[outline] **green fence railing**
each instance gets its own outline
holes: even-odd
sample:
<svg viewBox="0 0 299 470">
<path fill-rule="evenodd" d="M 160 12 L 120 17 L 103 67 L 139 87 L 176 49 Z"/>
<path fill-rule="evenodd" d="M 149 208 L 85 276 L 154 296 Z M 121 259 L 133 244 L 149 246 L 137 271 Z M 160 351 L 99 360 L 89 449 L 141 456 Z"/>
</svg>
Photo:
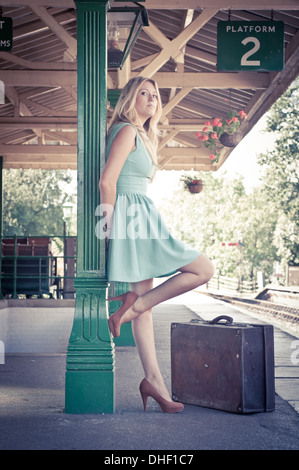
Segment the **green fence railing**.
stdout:
<svg viewBox="0 0 299 470">
<path fill-rule="evenodd" d="M 19 237 L 15 236 L 5 237 L 1 237 L 0 266 L 0 294 L 2 298 L 42 297 L 67 298 L 74 298 L 74 280 L 76 269 L 76 237 L 60 236 L 41 236 Z"/>
</svg>

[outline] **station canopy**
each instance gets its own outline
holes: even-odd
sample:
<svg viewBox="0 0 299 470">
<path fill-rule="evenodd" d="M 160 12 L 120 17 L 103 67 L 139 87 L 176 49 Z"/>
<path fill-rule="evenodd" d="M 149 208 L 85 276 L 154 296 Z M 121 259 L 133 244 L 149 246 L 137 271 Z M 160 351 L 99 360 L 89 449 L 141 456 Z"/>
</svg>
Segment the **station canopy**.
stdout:
<svg viewBox="0 0 299 470">
<path fill-rule="evenodd" d="M 149 26 L 144 27 L 122 69 L 109 69 L 107 73 L 108 96 L 114 96 L 115 90 L 121 89 L 130 77 L 139 75 L 155 79 L 159 86 L 163 103 L 163 114 L 160 122 L 161 138 L 159 150 L 159 162 L 162 169 L 191 170 L 217 170 L 229 156 L 233 148 L 225 147 L 220 150 L 220 157 L 217 164 L 210 159 L 210 151 L 196 135 L 204 128 L 207 121 L 227 116 L 230 110 L 243 111 L 248 115 L 240 128 L 244 137 L 298 75 L 299 37 L 299 0 L 239 0 L 229 3 L 218 0 L 147 0 L 141 4 L 148 10 Z M 0 154 L 5 168 L 77 169 L 77 72 L 76 51 L 77 21 L 74 0 L 2 0 L 2 18 L 13 18 L 13 46 L 11 50 L 0 50 L 0 78 L 5 86 L 5 98 L 0 106 Z M 218 57 L 219 41 L 217 48 L 218 23 L 229 21 L 240 28 L 240 22 L 276 22 L 283 25 L 283 67 L 279 70 L 264 69 L 254 55 L 266 39 L 271 50 L 272 36 L 264 29 L 262 38 L 255 39 L 254 23 L 251 29 L 246 31 L 247 52 L 236 59 L 240 64 L 249 61 L 249 69 L 232 70 L 223 68 L 222 57 L 233 57 L 243 39 L 234 28 L 229 31 L 235 33 L 235 47 L 221 39 L 225 55 Z M 113 105 L 112 101 L 107 103 L 108 121 L 111 114 Z M 121 2 L 122 6 L 133 6 L 134 2 Z M 120 6 L 120 2 L 110 1 L 111 6 Z"/>
</svg>

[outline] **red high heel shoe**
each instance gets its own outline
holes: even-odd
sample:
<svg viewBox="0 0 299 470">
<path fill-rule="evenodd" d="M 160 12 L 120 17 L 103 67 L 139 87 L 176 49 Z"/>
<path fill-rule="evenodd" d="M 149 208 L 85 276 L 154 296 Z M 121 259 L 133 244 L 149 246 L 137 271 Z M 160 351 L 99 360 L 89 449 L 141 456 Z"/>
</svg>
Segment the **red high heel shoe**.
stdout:
<svg viewBox="0 0 299 470">
<path fill-rule="evenodd" d="M 120 334 L 121 319 L 128 309 L 134 304 L 138 297 L 136 293 L 132 291 L 127 292 L 118 296 L 106 299 L 109 301 L 121 301 L 122 303 L 121 307 L 113 314 L 109 317 L 108 322 L 109 328 L 111 332 L 114 337 L 118 337 Z"/>
<path fill-rule="evenodd" d="M 176 413 L 180 412 L 184 409 L 184 405 L 181 403 L 170 401 L 163 398 L 149 382 L 145 379 L 143 379 L 139 387 L 144 407 L 144 411 L 146 411 L 147 404 L 147 400 L 149 396 L 153 398 L 159 405 L 163 413 Z"/>
</svg>

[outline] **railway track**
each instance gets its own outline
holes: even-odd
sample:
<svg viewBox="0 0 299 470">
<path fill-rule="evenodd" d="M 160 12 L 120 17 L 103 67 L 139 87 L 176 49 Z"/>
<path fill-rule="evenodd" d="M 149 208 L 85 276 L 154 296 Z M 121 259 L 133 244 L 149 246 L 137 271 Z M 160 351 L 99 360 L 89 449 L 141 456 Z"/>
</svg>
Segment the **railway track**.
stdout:
<svg viewBox="0 0 299 470">
<path fill-rule="evenodd" d="M 245 299 L 223 295 L 211 293 L 207 295 L 209 295 L 216 299 L 221 300 L 240 307 L 249 311 L 253 313 L 265 315 L 278 320 L 284 320 L 289 322 L 295 324 L 299 325 L 299 308 L 292 307 L 263 300 L 251 299 Z"/>
</svg>

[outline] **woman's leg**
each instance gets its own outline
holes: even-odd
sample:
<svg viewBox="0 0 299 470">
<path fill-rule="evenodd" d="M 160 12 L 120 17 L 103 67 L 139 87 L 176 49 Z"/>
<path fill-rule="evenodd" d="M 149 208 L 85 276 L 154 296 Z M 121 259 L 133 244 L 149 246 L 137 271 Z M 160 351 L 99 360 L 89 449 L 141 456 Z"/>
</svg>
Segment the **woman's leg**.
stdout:
<svg viewBox="0 0 299 470">
<path fill-rule="evenodd" d="M 171 400 L 170 396 L 162 378 L 156 355 L 151 308 L 164 301 L 189 291 L 209 281 L 214 273 L 214 267 L 210 260 L 204 255 L 200 255 L 196 260 L 180 269 L 180 273 L 170 278 L 166 281 L 153 289 L 153 280 L 151 279 L 131 284 L 131 288 L 138 296 L 136 302 L 121 316 L 120 325 L 132 320 L 132 329 L 135 341 L 141 361 L 144 369 L 145 377 L 158 392 L 161 396 L 167 400 Z"/>
<path fill-rule="evenodd" d="M 201 254 L 197 259 L 185 266 L 179 269 L 180 273 L 173 276 L 158 286 L 152 289 L 147 291 L 138 297 L 131 310 L 131 315 L 143 313 L 162 302 L 182 294 L 208 282 L 214 274 L 214 267 L 212 263 L 205 255 Z"/>
<path fill-rule="evenodd" d="M 172 400 L 164 383 L 158 363 L 155 346 L 153 325 L 151 308 L 142 314 L 137 316 L 132 322 L 132 330 L 136 345 L 144 371 L 145 377 L 153 386 L 163 398 L 169 401 Z M 143 295 L 144 294 L 153 288 L 153 280 L 149 279 L 138 283 L 131 284 L 131 289 L 139 295 Z"/>
<path fill-rule="evenodd" d="M 139 294 L 135 291 L 139 296 L 133 305 L 121 316 L 120 325 L 129 321 L 136 319 L 141 314 L 143 314 L 157 305 L 162 302 L 182 294 L 208 282 L 214 274 L 214 267 L 212 263 L 205 255 L 201 254 L 197 259 L 185 266 L 179 269 L 180 273 L 171 277 L 163 283 L 154 288 L 150 288 L 148 282 L 143 281 L 134 285 L 142 285 L 142 287 Z"/>
</svg>

